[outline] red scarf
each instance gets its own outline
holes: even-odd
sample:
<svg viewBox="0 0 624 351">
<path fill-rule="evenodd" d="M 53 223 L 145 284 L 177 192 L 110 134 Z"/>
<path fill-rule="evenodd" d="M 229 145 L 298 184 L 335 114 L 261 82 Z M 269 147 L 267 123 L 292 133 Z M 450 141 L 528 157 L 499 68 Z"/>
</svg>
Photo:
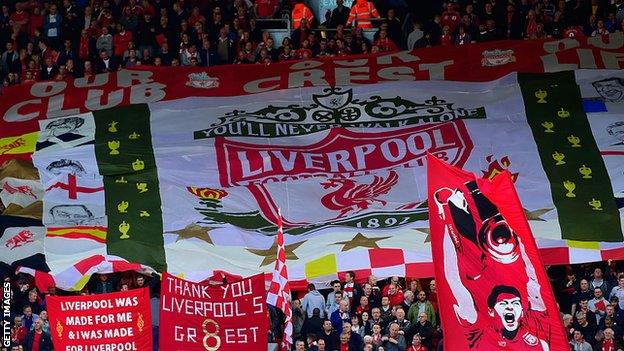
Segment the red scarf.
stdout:
<svg viewBox="0 0 624 351">
<path fill-rule="evenodd" d="M 601 351 L 615 351 L 615 346 L 613 341 L 612 339 L 610 340 L 605 340 L 602 342 Z"/>
</svg>

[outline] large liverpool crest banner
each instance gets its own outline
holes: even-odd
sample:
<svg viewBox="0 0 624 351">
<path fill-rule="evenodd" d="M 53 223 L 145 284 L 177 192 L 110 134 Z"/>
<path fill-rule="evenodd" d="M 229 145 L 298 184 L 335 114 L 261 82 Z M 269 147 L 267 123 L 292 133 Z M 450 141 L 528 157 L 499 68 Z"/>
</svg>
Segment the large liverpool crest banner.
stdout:
<svg viewBox="0 0 624 351">
<path fill-rule="evenodd" d="M 425 152 L 489 179 L 507 168 L 510 172 L 546 263 L 586 262 L 624 256 L 620 194 L 624 189 L 622 127 L 623 72 L 602 70 L 540 74 L 510 75 L 496 81 L 477 83 L 434 81 L 387 83 L 364 86 L 309 87 L 234 97 L 184 99 L 111 109 L 41 121 L 35 160 L 45 189 L 43 222 L 47 226 L 46 257 L 53 272 L 75 271 L 74 261 L 96 255 L 109 255 L 199 281 L 218 269 L 243 276 L 269 271 L 275 259 L 275 235 L 278 207 L 282 212 L 289 272 L 292 278 L 324 281 L 350 269 L 359 274 L 429 276 L 433 273 L 429 239 Z"/>
<path fill-rule="evenodd" d="M 440 317 L 447 333 L 455 336 L 443 339 L 445 349 L 461 351 L 480 350 L 563 350 L 568 348 L 567 339 L 547 275 L 541 263 L 535 242 L 509 172 L 505 171 L 491 179 L 484 179 L 442 162 L 434 156 L 428 155 L 428 169 L 429 219 L 431 231 L 433 257 L 440 304 Z"/>
<path fill-rule="evenodd" d="M 47 306 L 50 316 L 50 331 L 56 349 L 63 350 L 89 351 L 96 350 L 130 350 L 145 351 L 152 350 L 152 323 L 148 288 L 87 296 L 50 296 L 47 300 Z"/>
<path fill-rule="evenodd" d="M 164 273 L 162 277 L 160 308 L 159 342 L 161 350 L 176 350 L 201 351 L 210 350 L 233 351 L 252 348 L 258 345 L 266 345 L 268 341 L 269 318 L 266 303 L 265 282 L 264 273 L 250 277 L 220 285 L 211 285 L 207 282 L 195 283 Z"/>
</svg>

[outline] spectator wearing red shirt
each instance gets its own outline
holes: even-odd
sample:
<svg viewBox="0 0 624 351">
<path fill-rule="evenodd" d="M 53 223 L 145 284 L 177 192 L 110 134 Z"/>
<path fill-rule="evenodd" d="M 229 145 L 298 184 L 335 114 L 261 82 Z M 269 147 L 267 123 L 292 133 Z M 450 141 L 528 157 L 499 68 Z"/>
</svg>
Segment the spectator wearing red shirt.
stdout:
<svg viewBox="0 0 624 351">
<path fill-rule="evenodd" d="M 451 33 L 450 29 L 448 25 L 444 26 L 442 31 L 442 35 L 440 38 L 440 43 L 442 46 L 446 46 L 451 45 L 453 41 L 453 37 Z"/>
<path fill-rule="evenodd" d="M 187 22 L 189 26 L 194 27 L 196 23 L 200 22 L 203 24 L 207 23 L 205 18 L 200 12 L 200 11 L 199 7 L 195 6 L 192 10 L 191 14 L 188 17 Z"/>
<path fill-rule="evenodd" d="M 441 21 L 441 27 L 448 26 L 451 33 L 453 33 L 461 21 L 461 17 L 459 13 L 455 9 L 453 3 L 448 3 L 446 11 L 442 12 Z"/>
<path fill-rule="evenodd" d="M 143 13 L 148 13 L 153 17 L 151 18 L 156 18 L 156 8 L 151 4 L 150 4 L 149 0 L 141 0 L 141 8 L 143 9 Z"/>
<path fill-rule="evenodd" d="M 255 16 L 262 19 L 273 18 L 276 14 L 279 9 L 279 0 L 255 0 L 254 10 Z"/>
<path fill-rule="evenodd" d="M 123 24 L 119 23 L 117 26 L 117 35 L 116 33 L 113 39 L 114 49 L 114 56 L 120 58 L 122 57 L 125 51 L 128 47 L 128 43 L 133 40 L 133 36 L 132 32 L 126 31 L 126 30 Z"/>
<path fill-rule="evenodd" d="M 23 344 L 24 341 L 28 333 L 28 331 L 22 324 L 22 317 L 20 316 L 16 316 L 14 320 L 14 325 L 12 329 L 11 330 L 11 341 L 16 344 Z"/>
<path fill-rule="evenodd" d="M 34 330 L 31 330 L 26 337 L 24 343 L 24 351 L 52 351 L 52 343 L 50 334 L 47 333 L 42 330 L 43 322 L 40 318 L 34 321 Z"/>
<path fill-rule="evenodd" d="M 78 58 L 81 60 L 87 60 L 90 56 L 90 38 L 87 31 L 83 29 L 81 32 L 80 41 L 79 39 Z"/>
<path fill-rule="evenodd" d="M 19 26 L 20 31 L 25 33 L 28 31 L 29 15 L 26 11 L 24 11 L 21 3 L 16 3 L 16 11 L 10 15 L 10 21 L 11 25 L 15 26 Z"/>
<path fill-rule="evenodd" d="M 367 296 L 361 296 L 360 299 L 359 304 L 356 309 L 355 314 L 359 316 L 360 316 L 365 312 L 369 313 L 370 315 L 370 310 L 371 308 L 369 304 L 369 301 Z"/>
<path fill-rule="evenodd" d="M 35 34 L 35 29 L 43 27 L 44 18 L 39 7 L 35 7 L 32 13 L 29 18 L 29 31 L 28 31 L 30 36 L 34 36 Z"/>
<path fill-rule="evenodd" d="M 374 42 L 374 46 L 380 47 L 379 48 L 381 52 L 393 52 L 398 51 L 398 47 L 397 46 L 387 35 L 387 31 L 382 29 L 379 33 L 379 38 Z"/>
<path fill-rule="evenodd" d="M 399 305 L 399 306 L 403 303 L 404 299 L 404 295 L 402 291 L 396 284 L 392 283 L 389 286 L 387 295 L 383 295 L 388 297 L 390 302 L 390 306 L 395 306 Z"/>
</svg>

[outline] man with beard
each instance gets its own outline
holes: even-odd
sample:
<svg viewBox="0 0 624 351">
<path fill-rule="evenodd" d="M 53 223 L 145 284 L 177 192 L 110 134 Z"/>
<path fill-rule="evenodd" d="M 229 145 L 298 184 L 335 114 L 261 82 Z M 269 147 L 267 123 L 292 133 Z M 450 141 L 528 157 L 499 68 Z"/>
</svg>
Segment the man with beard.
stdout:
<svg viewBox="0 0 624 351">
<path fill-rule="evenodd" d="M 519 350 L 542 350 L 546 351 L 550 349 L 547 342 L 539 338 L 534 331 L 530 330 L 525 320 L 529 318 L 524 310 L 520 292 L 515 287 L 504 285 L 498 285 L 493 288 L 487 300 L 489 314 L 492 319 L 492 323 L 486 328 L 483 339 L 488 340 L 497 340 L 498 345 L 504 349 Z"/>
<path fill-rule="evenodd" d="M 415 301 L 410 307 L 408 311 L 407 316 L 411 323 L 413 324 L 417 322 L 419 314 L 423 312 L 427 314 L 428 318 L 432 325 L 436 325 L 436 315 L 435 311 L 431 302 L 427 300 L 427 296 L 425 291 L 419 291 Z"/>
</svg>

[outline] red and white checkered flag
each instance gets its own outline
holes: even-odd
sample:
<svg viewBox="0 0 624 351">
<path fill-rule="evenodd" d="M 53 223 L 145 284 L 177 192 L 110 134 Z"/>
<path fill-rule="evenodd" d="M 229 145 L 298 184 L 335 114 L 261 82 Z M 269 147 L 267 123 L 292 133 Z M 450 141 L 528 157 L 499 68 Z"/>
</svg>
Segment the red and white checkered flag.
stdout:
<svg viewBox="0 0 624 351">
<path fill-rule="evenodd" d="M 267 303 L 276 307 L 282 310 L 285 316 L 284 334 L 282 340 L 281 351 L 290 350 L 293 343 L 292 336 L 293 331 L 292 318 L 292 309 L 290 303 L 290 298 L 291 292 L 288 280 L 288 276 L 286 264 L 286 256 L 284 246 L 284 238 L 282 228 L 282 221 L 281 212 L 278 211 L 277 257 L 271 283 L 267 295 Z"/>
</svg>

